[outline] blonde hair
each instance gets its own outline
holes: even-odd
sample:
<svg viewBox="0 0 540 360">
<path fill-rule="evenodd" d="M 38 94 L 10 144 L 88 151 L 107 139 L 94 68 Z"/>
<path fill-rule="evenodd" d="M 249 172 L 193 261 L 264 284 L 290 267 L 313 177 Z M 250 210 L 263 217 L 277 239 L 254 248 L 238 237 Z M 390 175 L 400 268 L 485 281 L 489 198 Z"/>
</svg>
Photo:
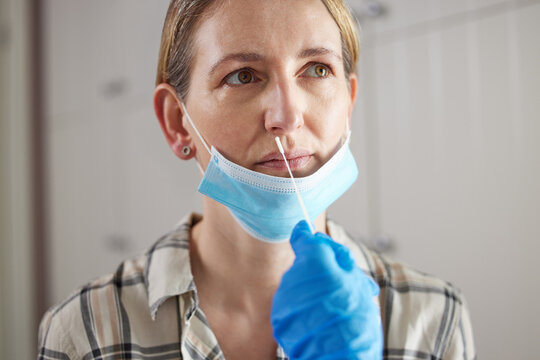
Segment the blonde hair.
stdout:
<svg viewBox="0 0 540 360">
<path fill-rule="evenodd" d="M 156 84 L 167 83 L 174 87 L 179 97 L 183 100 L 187 95 L 190 82 L 190 77 L 193 58 L 194 38 L 198 25 L 203 18 L 212 14 L 208 10 L 217 0 L 171 0 L 164 23 L 159 54 L 156 80 Z M 321 0 L 326 7 L 338 26 L 341 36 L 344 67 L 346 77 L 356 72 L 356 65 L 359 54 L 359 37 L 355 21 L 348 7 L 343 0 Z"/>
</svg>

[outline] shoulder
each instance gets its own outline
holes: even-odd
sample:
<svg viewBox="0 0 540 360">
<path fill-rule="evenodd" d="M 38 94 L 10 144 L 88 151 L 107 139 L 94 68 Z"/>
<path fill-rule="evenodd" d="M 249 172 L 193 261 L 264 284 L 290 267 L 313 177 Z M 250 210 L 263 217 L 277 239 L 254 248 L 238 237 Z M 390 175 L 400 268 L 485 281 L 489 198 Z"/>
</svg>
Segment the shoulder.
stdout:
<svg viewBox="0 0 540 360">
<path fill-rule="evenodd" d="M 97 353 L 103 356 L 114 354 L 134 355 L 162 353 L 166 349 L 168 353 L 176 355 L 178 351 L 178 320 L 180 315 L 178 301 L 172 301 L 180 295 L 189 292 L 192 288 L 192 278 L 189 265 L 189 234 L 191 225 L 197 218 L 192 215 L 185 218 L 171 231 L 163 236 L 144 254 L 132 259 L 122 262 L 114 272 L 90 282 L 73 292 L 67 299 L 50 309 L 43 317 L 39 331 L 39 359 L 77 359 Z"/>
<path fill-rule="evenodd" d="M 376 281 L 380 287 L 379 302 L 385 340 L 385 356 L 408 356 L 412 359 L 423 358 L 444 359 L 473 359 L 475 352 L 469 315 L 465 297 L 459 289 L 449 282 L 417 270 L 404 263 L 400 262 L 378 253 L 351 239 L 342 228 L 333 223 L 333 232 L 337 233 L 341 231 L 340 242 L 349 247 L 355 258 L 359 267 Z"/>
<path fill-rule="evenodd" d="M 146 256 L 141 256 L 134 259 L 128 260 L 120 264 L 116 271 L 90 282 L 76 290 L 66 299 L 48 310 L 42 319 L 39 330 L 39 358 L 81 358 L 94 349 L 93 342 L 99 342 L 99 335 L 108 334 L 122 340 L 122 319 L 125 315 L 125 305 L 126 297 L 121 294 L 128 290 L 133 296 L 129 296 L 130 301 L 138 299 L 137 308 L 143 306 L 148 308 L 146 299 L 145 270 Z"/>
<path fill-rule="evenodd" d="M 468 310 L 465 298 L 462 292 L 451 283 L 431 275 L 416 270 L 407 265 L 384 256 L 364 249 L 373 265 L 373 272 L 381 290 L 379 296 L 385 340 L 385 353 L 389 356 L 393 355 L 402 356 L 409 354 L 415 354 L 413 358 L 452 359 L 471 359 L 475 357 L 475 352 Z"/>
</svg>

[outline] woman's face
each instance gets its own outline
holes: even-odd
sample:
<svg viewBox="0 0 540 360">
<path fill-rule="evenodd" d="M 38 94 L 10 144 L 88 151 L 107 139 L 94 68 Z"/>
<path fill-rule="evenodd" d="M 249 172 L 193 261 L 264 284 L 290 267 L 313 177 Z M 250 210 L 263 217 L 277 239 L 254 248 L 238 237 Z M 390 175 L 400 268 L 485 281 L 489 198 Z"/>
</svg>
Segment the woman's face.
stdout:
<svg viewBox="0 0 540 360">
<path fill-rule="evenodd" d="M 248 169 L 276 176 L 287 176 L 287 170 L 273 138 L 279 135 L 295 177 L 307 176 L 322 166 L 339 147 L 346 132 L 356 89 L 356 77 L 345 78 L 339 28 L 320 0 L 274 0 L 270 1 L 252 0 L 221 1 L 200 24 L 195 36 L 195 53 L 186 107 L 195 124 L 207 143 L 217 148 L 226 158 Z M 198 159 L 205 167 L 210 157 L 193 130 L 186 123 L 197 149 Z"/>
</svg>

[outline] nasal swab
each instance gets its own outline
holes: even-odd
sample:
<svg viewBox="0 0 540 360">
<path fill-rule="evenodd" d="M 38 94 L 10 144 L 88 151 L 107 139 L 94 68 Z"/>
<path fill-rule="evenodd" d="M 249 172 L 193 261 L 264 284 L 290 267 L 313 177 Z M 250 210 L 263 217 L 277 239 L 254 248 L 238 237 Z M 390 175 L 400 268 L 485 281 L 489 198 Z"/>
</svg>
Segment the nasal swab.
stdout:
<svg viewBox="0 0 540 360">
<path fill-rule="evenodd" d="M 312 233 L 315 233 L 315 229 L 313 227 L 301 196 L 297 186 L 285 155 L 284 150 L 280 141 L 279 137 L 275 136 L 275 140 L 279 150 L 282 155 L 288 171 L 294 187 L 297 197 L 305 218 L 307 222 Z"/>
</svg>

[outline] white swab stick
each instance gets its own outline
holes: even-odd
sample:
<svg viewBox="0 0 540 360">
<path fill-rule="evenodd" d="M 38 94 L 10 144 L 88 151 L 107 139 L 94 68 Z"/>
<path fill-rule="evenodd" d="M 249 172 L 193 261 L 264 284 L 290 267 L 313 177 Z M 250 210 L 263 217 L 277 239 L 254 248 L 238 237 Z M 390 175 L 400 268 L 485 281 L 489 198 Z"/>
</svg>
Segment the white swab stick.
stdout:
<svg viewBox="0 0 540 360">
<path fill-rule="evenodd" d="M 291 179 L 300 205 L 304 215 L 305 219 L 307 222 L 312 233 L 315 233 L 315 229 L 313 227 L 308 214 L 301 196 L 297 186 L 285 155 L 284 150 L 280 141 L 279 137 L 275 136 L 275 140 L 279 150 L 282 155 L 284 160 Z"/>
</svg>

